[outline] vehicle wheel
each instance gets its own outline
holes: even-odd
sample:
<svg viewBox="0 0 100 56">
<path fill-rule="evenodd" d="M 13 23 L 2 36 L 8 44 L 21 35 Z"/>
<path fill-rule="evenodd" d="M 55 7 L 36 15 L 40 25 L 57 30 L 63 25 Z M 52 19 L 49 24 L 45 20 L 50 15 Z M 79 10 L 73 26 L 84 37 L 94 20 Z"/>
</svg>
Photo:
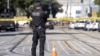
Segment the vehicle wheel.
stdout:
<svg viewBox="0 0 100 56">
<path fill-rule="evenodd" d="M 14 28 L 12 28 L 11 31 L 16 31 L 16 29 Z"/>
<path fill-rule="evenodd" d="M 98 32 L 100 32 L 100 29 L 98 29 Z"/>
<path fill-rule="evenodd" d="M 4 30 L 7 32 L 10 30 L 8 29 Z"/>
<path fill-rule="evenodd" d="M 87 29 L 85 28 L 82 30 L 87 31 Z"/>
<path fill-rule="evenodd" d="M 53 25 L 52 27 L 49 27 L 49 29 L 54 29 Z"/>
<path fill-rule="evenodd" d="M 81 28 L 76 28 L 76 30 L 79 30 Z"/>
<path fill-rule="evenodd" d="M 53 28 L 48 28 L 51 29 L 55 29 Z"/>
<path fill-rule="evenodd" d="M 77 29 L 77 27 L 74 28 Z"/>
<path fill-rule="evenodd" d="M 96 29 L 92 29 L 92 31 L 96 31 Z"/>
<path fill-rule="evenodd" d="M 71 29 L 69 26 L 68 29 Z"/>
</svg>

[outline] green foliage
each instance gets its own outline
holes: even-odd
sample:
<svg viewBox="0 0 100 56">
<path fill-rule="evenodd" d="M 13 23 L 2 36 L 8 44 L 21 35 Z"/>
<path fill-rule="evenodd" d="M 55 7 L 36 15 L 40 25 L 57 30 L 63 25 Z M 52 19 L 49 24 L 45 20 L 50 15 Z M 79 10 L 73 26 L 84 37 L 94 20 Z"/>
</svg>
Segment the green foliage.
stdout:
<svg viewBox="0 0 100 56">
<path fill-rule="evenodd" d="M 99 18 L 100 16 L 100 11 L 99 9 L 98 16 Z"/>
<path fill-rule="evenodd" d="M 10 4 L 12 4 L 15 9 L 18 8 L 26 12 L 29 11 L 31 12 L 32 11 L 34 6 L 34 2 L 38 0 L 10 0 Z M 40 0 L 43 5 L 48 5 L 46 4 L 51 3 L 53 6 L 58 7 L 60 6 L 58 2 L 55 1 L 57 0 Z M 1 8 L 0 9 L 4 8 L 8 5 L 5 4 L 7 4 L 7 0 L 0 0 L 0 6 Z"/>
<path fill-rule="evenodd" d="M 94 3 L 100 6 L 100 0 L 95 0 Z"/>
<path fill-rule="evenodd" d="M 0 8 L 6 7 L 6 1 L 4 0 L 0 0 Z"/>
<path fill-rule="evenodd" d="M 41 1 L 43 5 L 45 5 L 49 3 L 50 3 L 54 6 L 58 7 L 61 6 L 56 0 L 52 0 L 46 1 L 48 0 L 43 0 Z"/>
<path fill-rule="evenodd" d="M 33 0 L 18 0 L 17 4 L 18 2 L 18 7 L 23 8 L 21 9 L 26 9 L 24 8 L 29 7 L 32 1 Z"/>
<path fill-rule="evenodd" d="M 100 0 L 95 0 L 94 3 L 99 6 L 98 17 L 100 17 Z"/>
<path fill-rule="evenodd" d="M 31 7 L 29 6 L 33 5 L 36 0 L 10 0 L 10 4 L 11 2 L 16 9 L 18 7 L 24 9 L 27 7 Z M 7 0 L 0 0 L 0 7 L 5 7 L 6 5 Z M 55 6 L 60 6 L 59 3 L 58 3 L 54 0 L 50 0 L 49 2 L 53 4 L 55 4 Z M 41 4 L 48 4 L 48 1 L 46 0 L 39 0 L 43 3 Z"/>
</svg>

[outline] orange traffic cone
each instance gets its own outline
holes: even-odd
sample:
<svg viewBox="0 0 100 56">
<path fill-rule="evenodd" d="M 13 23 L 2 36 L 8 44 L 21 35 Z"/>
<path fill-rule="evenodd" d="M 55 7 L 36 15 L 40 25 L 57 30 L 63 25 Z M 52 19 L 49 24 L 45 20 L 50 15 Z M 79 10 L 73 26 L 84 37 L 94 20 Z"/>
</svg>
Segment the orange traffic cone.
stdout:
<svg viewBox="0 0 100 56">
<path fill-rule="evenodd" d="M 52 49 L 51 56 L 57 56 L 56 48 L 54 44 L 52 47 Z"/>
</svg>

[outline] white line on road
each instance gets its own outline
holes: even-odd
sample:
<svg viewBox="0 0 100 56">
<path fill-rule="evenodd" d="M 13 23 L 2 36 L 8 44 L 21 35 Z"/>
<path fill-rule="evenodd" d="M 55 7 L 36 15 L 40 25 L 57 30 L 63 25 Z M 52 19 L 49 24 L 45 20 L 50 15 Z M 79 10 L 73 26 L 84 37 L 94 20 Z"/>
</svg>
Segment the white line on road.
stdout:
<svg viewBox="0 0 100 56">
<path fill-rule="evenodd" d="M 30 40 L 28 38 L 27 43 L 30 44 Z"/>
<path fill-rule="evenodd" d="M 46 46 L 48 51 L 50 50 L 50 46 L 48 41 L 46 41 L 46 45 L 44 46 Z"/>
<path fill-rule="evenodd" d="M 31 53 L 31 48 L 29 48 L 29 52 Z"/>
<path fill-rule="evenodd" d="M 1 45 L 7 41 L 1 41 L 0 44 Z"/>
<path fill-rule="evenodd" d="M 25 47 L 22 48 L 24 54 L 25 51 Z"/>
<path fill-rule="evenodd" d="M 62 50 L 67 54 L 68 54 L 62 45 L 60 41 L 57 41 Z"/>
</svg>

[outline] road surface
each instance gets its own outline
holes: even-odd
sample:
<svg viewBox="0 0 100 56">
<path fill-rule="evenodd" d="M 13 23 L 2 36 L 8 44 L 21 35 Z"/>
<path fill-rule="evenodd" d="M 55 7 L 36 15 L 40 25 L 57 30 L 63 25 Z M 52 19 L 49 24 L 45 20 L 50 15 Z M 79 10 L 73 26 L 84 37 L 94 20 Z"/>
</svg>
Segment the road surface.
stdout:
<svg viewBox="0 0 100 56">
<path fill-rule="evenodd" d="M 78 30 L 63 28 L 59 27 L 61 28 L 59 28 L 52 30 L 47 30 L 46 33 L 46 37 L 45 52 L 45 56 L 51 56 L 52 49 L 52 45 L 55 44 L 56 46 L 57 55 L 60 56 L 100 56 L 100 33 L 95 31 L 88 31 Z M 1 32 L 0 35 L 0 56 L 31 56 L 31 52 L 32 38 L 32 33 L 30 29 L 21 29 L 20 31 L 12 32 Z M 39 46 L 38 44 L 37 51 L 37 56 L 39 56 Z"/>
</svg>

